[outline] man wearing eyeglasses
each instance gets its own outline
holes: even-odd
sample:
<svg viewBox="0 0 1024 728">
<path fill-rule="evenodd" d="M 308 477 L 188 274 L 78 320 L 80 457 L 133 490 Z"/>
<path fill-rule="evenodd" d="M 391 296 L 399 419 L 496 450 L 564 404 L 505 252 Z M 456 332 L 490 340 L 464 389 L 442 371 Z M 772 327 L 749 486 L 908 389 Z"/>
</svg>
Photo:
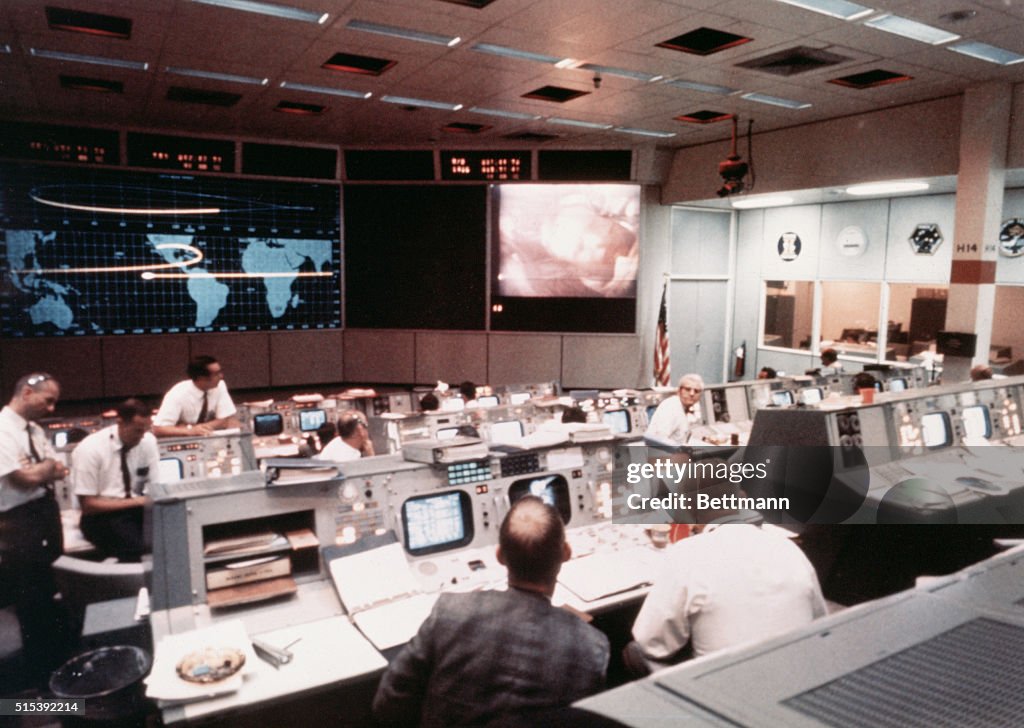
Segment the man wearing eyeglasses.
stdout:
<svg viewBox="0 0 1024 728">
<path fill-rule="evenodd" d="M 16 382 L 11 402 L 0 411 L 0 590 L 15 603 L 21 632 L 23 653 L 30 681 L 41 681 L 62 660 L 65 644 L 65 614 L 54 598 L 57 592 L 50 564 L 62 553 L 63 539 L 59 507 L 54 496 L 54 483 L 68 476 L 68 469 L 58 460 L 45 432 L 35 421 L 53 413 L 60 394 L 60 385 L 47 373 L 34 373 L 22 377 Z"/>
<path fill-rule="evenodd" d="M 338 423 L 338 437 L 331 440 L 316 457 L 319 459 L 334 462 L 347 462 L 375 455 L 373 445 L 364 416 L 357 412 L 347 412 L 340 417 Z"/>
<path fill-rule="evenodd" d="M 678 384 L 677 396 L 668 397 L 660 403 L 653 416 L 645 433 L 647 436 L 680 444 L 684 444 L 688 438 L 691 427 L 702 423 L 699 400 L 705 386 L 702 377 L 694 372 L 683 376 Z"/>
<path fill-rule="evenodd" d="M 208 435 L 219 429 L 240 427 L 235 407 L 224 381 L 224 373 L 221 364 L 212 356 L 201 355 L 191 358 L 187 368 L 188 379 L 173 386 L 165 395 L 153 422 L 152 432 L 158 437 Z"/>
</svg>

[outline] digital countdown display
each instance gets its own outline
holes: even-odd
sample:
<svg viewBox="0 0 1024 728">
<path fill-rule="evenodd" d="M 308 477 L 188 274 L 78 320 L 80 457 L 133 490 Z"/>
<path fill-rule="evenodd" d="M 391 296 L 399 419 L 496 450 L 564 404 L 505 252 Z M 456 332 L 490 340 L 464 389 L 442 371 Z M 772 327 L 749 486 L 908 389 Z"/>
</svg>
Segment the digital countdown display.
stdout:
<svg viewBox="0 0 1024 728">
<path fill-rule="evenodd" d="M 119 164 L 118 132 L 98 129 L 32 124 L 5 123 L 0 125 L 0 156 L 19 159 L 91 164 Z"/>
<path fill-rule="evenodd" d="M 234 172 L 235 164 L 235 143 L 231 141 L 146 134 L 129 133 L 127 139 L 127 158 L 129 166 L 196 172 Z"/>
<path fill-rule="evenodd" d="M 493 181 L 497 182 L 506 181 L 529 180 L 531 176 L 531 153 L 527 151 L 441 151 L 441 179 L 449 180 Z"/>
</svg>

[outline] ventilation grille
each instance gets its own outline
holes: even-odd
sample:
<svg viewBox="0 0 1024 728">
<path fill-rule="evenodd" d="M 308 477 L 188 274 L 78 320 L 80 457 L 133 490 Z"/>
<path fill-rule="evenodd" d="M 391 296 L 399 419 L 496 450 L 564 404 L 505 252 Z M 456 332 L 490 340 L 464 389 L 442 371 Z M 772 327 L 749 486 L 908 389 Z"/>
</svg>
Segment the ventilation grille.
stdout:
<svg viewBox="0 0 1024 728">
<path fill-rule="evenodd" d="M 540 143 L 558 139 L 558 135 L 540 133 L 538 132 L 519 132 L 511 134 L 504 135 L 503 138 L 511 140 Z"/>
<path fill-rule="evenodd" d="M 752 38 L 710 28 L 702 27 L 656 44 L 660 47 L 703 56 L 709 55 L 744 44 L 753 40 Z"/>
<path fill-rule="evenodd" d="M 171 86 L 168 91 L 167 99 L 173 101 L 204 104 L 209 105 L 227 107 L 233 106 L 241 99 L 241 95 L 225 92 L 212 91 L 187 87 Z"/>
<path fill-rule="evenodd" d="M 742 68 L 761 71 L 767 73 L 780 76 L 792 76 L 836 65 L 852 59 L 848 57 L 819 49 L 800 46 L 750 60 L 736 65 Z"/>
<path fill-rule="evenodd" d="M 442 131 L 449 133 L 478 134 L 493 127 L 488 125 L 464 122 L 453 122 L 442 127 Z"/>
<path fill-rule="evenodd" d="M 562 87 L 552 86 L 548 85 L 539 88 L 522 95 L 525 98 L 562 103 L 575 99 L 588 94 L 589 92 Z"/>
<path fill-rule="evenodd" d="M 128 18 L 48 6 L 44 9 L 50 29 L 82 33 L 120 39 L 129 39 L 131 34 L 132 21 Z"/>
<path fill-rule="evenodd" d="M 988 619 L 976 619 L 817 688 L 786 700 L 783 704 L 828 725 L 846 728 L 894 728 L 948 726 L 971 728 L 1020 725 L 1024 714 L 1024 628 Z"/>
<path fill-rule="evenodd" d="M 324 69 L 357 74 L 378 76 L 388 70 L 395 65 L 397 61 L 379 58 L 339 52 L 335 54 L 322 65 Z"/>
<path fill-rule="evenodd" d="M 912 76 L 879 69 L 872 70 L 829 80 L 831 83 L 861 90 L 889 84 L 912 80 Z"/>
<path fill-rule="evenodd" d="M 679 121 L 690 123 L 705 124 L 729 120 L 732 116 L 731 114 L 717 111 L 707 110 L 702 110 L 680 115 L 674 118 Z"/>
</svg>

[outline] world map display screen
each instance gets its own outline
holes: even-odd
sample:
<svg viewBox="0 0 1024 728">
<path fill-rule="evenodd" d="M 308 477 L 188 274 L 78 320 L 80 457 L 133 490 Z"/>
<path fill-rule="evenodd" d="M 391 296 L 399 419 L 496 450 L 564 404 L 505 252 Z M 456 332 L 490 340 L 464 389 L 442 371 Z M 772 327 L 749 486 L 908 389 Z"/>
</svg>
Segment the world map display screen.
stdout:
<svg viewBox="0 0 1024 728">
<path fill-rule="evenodd" d="M 4 337 L 53 336 L 340 328 L 340 210 L 338 185 L 293 183 L 170 174 L 151 174 L 57 167 L 0 165 L 0 266 L 0 334 Z"/>
</svg>

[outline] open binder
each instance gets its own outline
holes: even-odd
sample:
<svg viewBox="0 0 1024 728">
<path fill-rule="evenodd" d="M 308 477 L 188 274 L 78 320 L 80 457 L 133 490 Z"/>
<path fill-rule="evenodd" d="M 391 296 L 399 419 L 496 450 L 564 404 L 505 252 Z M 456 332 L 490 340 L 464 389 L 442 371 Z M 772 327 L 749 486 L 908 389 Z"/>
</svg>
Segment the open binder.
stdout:
<svg viewBox="0 0 1024 728">
<path fill-rule="evenodd" d="M 412 638 L 429 615 L 437 599 L 437 594 L 426 594 L 421 591 L 408 565 L 402 546 L 393 532 L 377 536 L 368 536 L 351 545 L 323 547 L 322 553 L 339 596 L 352 621 L 377 649 L 382 650 L 403 644 Z"/>
</svg>

